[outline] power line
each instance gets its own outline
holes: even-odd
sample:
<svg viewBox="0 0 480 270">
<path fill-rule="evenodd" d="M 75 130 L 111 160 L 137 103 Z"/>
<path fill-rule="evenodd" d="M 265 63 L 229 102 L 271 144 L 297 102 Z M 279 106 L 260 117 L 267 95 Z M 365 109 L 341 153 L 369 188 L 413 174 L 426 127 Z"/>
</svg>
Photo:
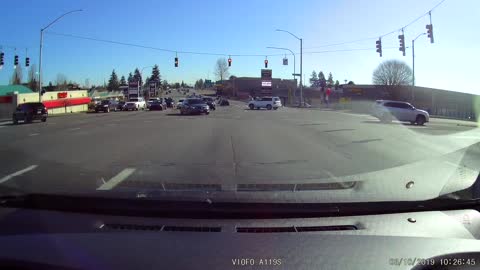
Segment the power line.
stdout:
<svg viewBox="0 0 480 270">
<path fill-rule="evenodd" d="M 174 50 L 143 45 L 123 42 L 116 41 L 96 38 L 84 36 L 62 33 L 48 31 L 47 33 L 53 35 L 69 37 L 74 38 L 94 41 L 113 44 L 127 46 L 154 50 L 179 54 L 207 55 L 216 56 L 223 56 L 228 57 L 226 56 L 247 57 L 254 57 L 277 56 L 282 56 L 285 54 L 232 54 L 220 53 L 202 52 L 190 51 Z"/>
</svg>

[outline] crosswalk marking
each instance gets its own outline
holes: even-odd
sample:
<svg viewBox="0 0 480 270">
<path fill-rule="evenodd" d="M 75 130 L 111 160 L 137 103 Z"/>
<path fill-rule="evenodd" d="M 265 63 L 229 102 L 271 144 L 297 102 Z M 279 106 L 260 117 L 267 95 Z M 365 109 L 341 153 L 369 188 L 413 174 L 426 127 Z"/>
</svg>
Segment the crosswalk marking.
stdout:
<svg viewBox="0 0 480 270">
<path fill-rule="evenodd" d="M 39 165 L 32 165 L 24 169 L 20 170 L 16 172 L 3 177 L 3 178 L 0 179 L 0 184 L 5 182 L 13 178 L 14 177 L 21 175 L 27 172 L 35 169 Z"/>
<path fill-rule="evenodd" d="M 127 168 L 123 170 L 118 174 L 109 180 L 105 183 L 100 186 L 97 190 L 110 190 L 112 189 L 130 176 L 136 169 L 132 168 Z"/>
</svg>

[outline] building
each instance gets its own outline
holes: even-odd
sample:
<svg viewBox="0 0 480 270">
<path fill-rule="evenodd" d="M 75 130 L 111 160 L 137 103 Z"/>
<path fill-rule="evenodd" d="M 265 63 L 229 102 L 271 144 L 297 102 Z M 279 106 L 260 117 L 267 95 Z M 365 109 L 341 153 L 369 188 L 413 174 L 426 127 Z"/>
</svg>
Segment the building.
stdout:
<svg viewBox="0 0 480 270">
<path fill-rule="evenodd" d="M 264 95 L 262 89 L 262 81 L 260 77 L 236 77 L 232 76 L 229 80 L 225 80 L 221 85 L 221 87 L 217 87 L 217 90 L 219 90 L 219 94 L 235 97 L 241 99 L 246 99 L 250 97 L 260 96 Z M 281 98 L 283 104 L 293 103 L 294 101 L 295 90 L 297 85 L 297 80 L 288 80 L 276 78 L 272 78 L 272 96 L 277 96 Z"/>
<path fill-rule="evenodd" d="M 409 102 L 416 107 L 427 111 L 433 115 L 449 117 L 460 119 L 476 119 L 475 115 L 480 108 L 480 96 L 472 94 L 458 92 L 438 89 L 414 86 L 398 86 L 394 87 L 375 85 L 340 85 L 341 92 L 338 97 L 351 102 L 357 104 L 356 108 L 351 108 L 360 111 L 368 110 L 369 103 L 361 102 L 362 101 L 372 101 L 382 99 L 405 101 Z M 363 106 L 358 104 L 364 104 Z"/>
</svg>

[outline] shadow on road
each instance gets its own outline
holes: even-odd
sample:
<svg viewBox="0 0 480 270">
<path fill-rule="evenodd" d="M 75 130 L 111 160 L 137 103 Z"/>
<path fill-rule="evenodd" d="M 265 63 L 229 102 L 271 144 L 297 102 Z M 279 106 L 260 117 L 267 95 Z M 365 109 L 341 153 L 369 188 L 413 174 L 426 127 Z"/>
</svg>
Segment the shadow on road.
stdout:
<svg viewBox="0 0 480 270">
<path fill-rule="evenodd" d="M 417 125 L 409 123 L 397 123 L 393 122 L 385 123 L 378 120 L 379 121 L 373 120 L 365 120 L 367 121 L 362 121 L 362 123 L 376 124 L 387 125 L 400 125 L 413 126 L 417 126 Z M 419 126 L 417 127 L 421 127 L 423 126 Z"/>
</svg>

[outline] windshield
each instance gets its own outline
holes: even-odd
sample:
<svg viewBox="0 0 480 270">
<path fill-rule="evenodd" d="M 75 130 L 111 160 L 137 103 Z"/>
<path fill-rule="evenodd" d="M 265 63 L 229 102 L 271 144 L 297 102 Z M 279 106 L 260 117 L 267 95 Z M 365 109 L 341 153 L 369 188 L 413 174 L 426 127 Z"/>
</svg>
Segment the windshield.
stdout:
<svg viewBox="0 0 480 270">
<path fill-rule="evenodd" d="M 338 203 L 347 202 L 414 201 L 480 194 L 480 189 L 475 185 L 480 169 L 478 116 L 480 111 L 480 85 L 476 81 L 479 60 L 478 13 L 480 1 L 425 0 L 385 1 L 241 1 L 115 1 L 104 5 L 103 1 L 85 0 L 81 1 L 30 1 L 24 6 L 5 0 L 2 6 L 0 92 L 0 186 L 14 187 L 27 193 L 78 194 L 113 196 L 143 192 L 157 200 L 162 192 L 190 198 L 200 196 L 227 201 L 294 202 L 300 201 Z M 22 104 L 44 103 L 45 110 L 23 109 Z"/>
</svg>

